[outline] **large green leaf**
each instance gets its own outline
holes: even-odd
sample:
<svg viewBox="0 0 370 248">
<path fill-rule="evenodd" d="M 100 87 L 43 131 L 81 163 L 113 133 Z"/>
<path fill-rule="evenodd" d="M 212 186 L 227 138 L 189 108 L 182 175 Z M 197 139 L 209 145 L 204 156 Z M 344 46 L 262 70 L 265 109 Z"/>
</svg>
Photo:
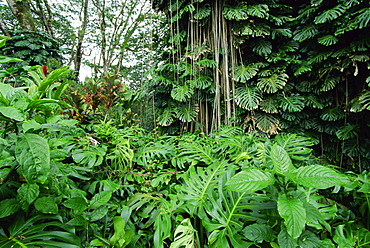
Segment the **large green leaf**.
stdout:
<svg viewBox="0 0 370 248">
<path fill-rule="evenodd" d="M 349 179 L 344 175 L 339 173 L 334 170 L 324 166 L 318 165 L 309 165 L 311 166 L 306 166 L 298 168 L 295 180 L 296 182 L 307 187 L 311 187 L 320 189 L 324 189 L 338 185 L 342 185 L 343 186 L 349 183 Z"/>
<path fill-rule="evenodd" d="M 176 229 L 174 235 L 174 241 L 171 243 L 170 248 L 178 248 L 183 247 L 188 248 L 192 248 L 196 247 L 196 231 L 192 225 L 190 219 L 186 217 L 180 224 Z"/>
<path fill-rule="evenodd" d="M 295 168 L 293 165 L 288 153 L 284 148 L 276 144 L 274 144 L 271 149 L 271 153 L 270 154 L 274 167 L 275 172 L 282 175 L 286 175 L 294 170 Z"/>
<path fill-rule="evenodd" d="M 243 229 L 243 232 L 246 238 L 252 241 L 262 242 L 263 241 L 271 242 L 273 239 L 273 231 L 271 227 L 269 225 L 265 224 L 261 224 L 255 223 L 256 224 L 249 225 Z"/>
<path fill-rule="evenodd" d="M 241 87 L 237 89 L 235 94 L 234 99 L 237 105 L 242 108 L 248 110 L 252 110 L 257 108 L 261 100 L 262 100 L 260 92 L 257 89 L 249 87 Z"/>
<path fill-rule="evenodd" d="M 4 116 L 11 119 L 18 121 L 24 121 L 26 118 L 26 113 L 16 108 L 10 106 L 2 107 L 4 106 L 0 107 L 0 113 Z"/>
<path fill-rule="evenodd" d="M 254 194 L 253 197 L 246 192 L 235 192 L 224 189 L 232 174 L 232 170 L 230 170 L 220 177 L 217 183 L 217 189 L 210 190 L 208 193 L 208 200 L 204 206 L 206 211 L 204 212 L 200 211 L 199 215 L 207 231 L 211 233 L 209 238 L 209 242 L 217 247 L 248 247 L 254 242 L 247 242 L 242 234 L 242 230 L 245 224 L 250 221 L 255 221 L 261 219 L 266 218 L 265 211 L 272 209 L 276 209 L 276 204 L 263 195 Z"/>
<path fill-rule="evenodd" d="M 10 198 L 12 199 L 7 199 L 0 201 L 0 219 L 8 216 L 18 211 L 20 207 L 20 206 L 16 198 Z"/>
<path fill-rule="evenodd" d="M 262 92 L 271 93 L 275 93 L 279 90 L 283 88 L 285 86 L 288 79 L 288 75 L 284 73 L 280 73 L 282 74 L 273 74 L 269 77 L 267 77 L 259 78 L 258 81 L 257 85 Z"/>
<path fill-rule="evenodd" d="M 285 221 L 284 223 L 290 236 L 294 239 L 298 238 L 301 234 L 305 226 L 306 222 L 306 210 L 303 205 L 303 202 L 299 199 L 288 196 L 284 194 L 279 197 L 277 204 L 278 211 L 280 215 Z"/>
<path fill-rule="evenodd" d="M 109 201 L 112 196 L 112 192 L 108 191 L 104 191 L 92 196 L 94 197 L 90 200 L 90 204 L 89 207 L 92 208 L 97 208 L 105 204 Z"/>
<path fill-rule="evenodd" d="M 50 169 L 50 153 L 49 146 L 46 140 L 42 137 L 38 135 L 26 133 L 19 136 L 15 149 L 16 158 L 20 166 L 18 170 L 21 176 L 25 178 L 28 183 L 44 183 L 47 179 Z"/>
<path fill-rule="evenodd" d="M 36 200 L 34 204 L 36 209 L 42 213 L 47 214 L 57 214 L 58 212 L 58 205 L 57 205 L 52 197 L 41 197 Z"/>
<path fill-rule="evenodd" d="M 265 172 L 259 169 L 256 169 L 252 168 L 238 173 L 231 178 L 226 184 L 226 188 L 233 191 L 244 192 L 254 192 L 258 190 L 260 190 L 274 183 L 276 181 L 275 180 L 272 174 L 268 172 Z"/>
<path fill-rule="evenodd" d="M 40 192 L 39 187 L 37 184 L 33 184 L 25 183 L 17 190 L 17 198 L 23 210 L 27 211 L 30 204 L 34 201 L 35 201 L 38 196 Z"/>
</svg>

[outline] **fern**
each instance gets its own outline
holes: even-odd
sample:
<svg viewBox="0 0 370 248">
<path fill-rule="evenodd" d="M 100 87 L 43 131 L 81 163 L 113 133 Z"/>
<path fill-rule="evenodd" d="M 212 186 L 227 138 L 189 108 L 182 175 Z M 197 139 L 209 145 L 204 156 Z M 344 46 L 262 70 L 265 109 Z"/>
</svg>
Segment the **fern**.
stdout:
<svg viewBox="0 0 370 248">
<path fill-rule="evenodd" d="M 329 22 L 341 16 L 348 8 L 348 7 L 342 5 L 338 5 L 332 9 L 326 10 L 323 12 L 318 16 L 314 19 L 315 24 L 320 24 L 324 23 Z"/>
<path fill-rule="evenodd" d="M 257 74 L 259 70 L 259 68 L 263 67 L 264 64 L 262 63 L 253 63 L 246 66 L 242 65 L 235 68 L 235 71 L 232 79 L 238 82 L 246 82 Z"/>
<path fill-rule="evenodd" d="M 323 45 L 328 46 L 333 45 L 337 43 L 339 39 L 336 37 L 332 35 L 325 35 L 325 36 L 318 38 L 318 42 Z"/>
<path fill-rule="evenodd" d="M 288 79 L 288 75 L 284 73 L 280 73 L 282 74 L 274 74 L 269 77 L 261 78 L 258 79 L 258 81 L 257 85 L 260 89 L 262 91 L 268 93 L 275 93 L 280 89 L 281 89 L 285 86 Z"/>
<path fill-rule="evenodd" d="M 192 88 L 188 87 L 188 85 L 184 85 L 182 86 L 178 86 L 174 87 L 171 91 L 171 97 L 175 100 L 182 102 L 184 102 L 191 98 L 194 92 Z"/>
<path fill-rule="evenodd" d="M 199 110 L 197 106 L 188 104 L 184 104 L 183 106 L 177 108 L 177 117 L 183 122 L 189 122 L 194 121 L 198 114 Z"/>
<path fill-rule="evenodd" d="M 251 45 L 252 46 L 252 50 L 259 55 L 264 56 L 266 56 L 272 52 L 272 45 L 270 41 L 260 38 L 258 38 L 254 40 Z"/>
<path fill-rule="evenodd" d="M 258 106 L 261 100 L 262 100 L 260 92 L 256 88 L 246 87 L 241 87 L 237 89 L 235 94 L 234 99 L 237 105 L 242 108 L 248 110 L 256 109 Z"/>
<path fill-rule="evenodd" d="M 298 94 L 291 94 L 290 96 L 286 97 L 285 96 L 280 98 L 280 106 L 284 111 L 293 112 L 297 112 L 302 111 L 305 106 L 305 98 L 302 96 Z"/>
<path fill-rule="evenodd" d="M 319 32 L 317 26 L 313 24 L 310 24 L 296 30 L 294 33 L 293 39 L 300 42 L 304 41 L 315 36 Z"/>
</svg>

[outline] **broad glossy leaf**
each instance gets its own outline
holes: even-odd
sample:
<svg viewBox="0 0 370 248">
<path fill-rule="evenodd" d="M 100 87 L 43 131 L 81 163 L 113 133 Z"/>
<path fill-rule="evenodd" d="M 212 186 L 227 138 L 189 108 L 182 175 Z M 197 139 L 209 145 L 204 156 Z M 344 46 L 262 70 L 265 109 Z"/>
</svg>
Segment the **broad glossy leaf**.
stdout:
<svg viewBox="0 0 370 248">
<path fill-rule="evenodd" d="M 313 233 L 307 230 L 305 230 L 300 237 L 299 236 L 298 243 L 299 247 L 304 248 L 320 248 L 324 247 L 322 243 L 318 237 Z"/>
<path fill-rule="evenodd" d="M 52 197 L 42 197 L 38 199 L 37 199 L 34 204 L 36 209 L 42 213 L 47 214 L 57 214 L 58 212 L 58 206 L 55 202 Z"/>
<path fill-rule="evenodd" d="M 254 191 L 260 190 L 274 183 L 276 181 L 275 180 L 272 174 L 268 172 L 265 172 L 261 170 L 252 168 L 238 173 L 231 178 L 226 184 L 226 188 L 229 190 L 241 192 L 256 192 Z"/>
<path fill-rule="evenodd" d="M 276 144 L 272 146 L 270 155 L 273 163 L 275 172 L 282 175 L 286 175 L 291 172 L 295 169 L 293 165 L 289 155 L 285 149 L 280 146 Z"/>
<path fill-rule="evenodd" d="M 281 230 L 278 236 L 278 242 L 280 246 L 280 247 L 289 248 L 295 248 L 298 246 L 295 243 L 295 242 L 289 234 L 289 233 L 284 229 Z"/>
<path fill-rule="evenodd" d="M 279 197 L 277 204 L 279 215 L 286 221 L 284 223 L 290 236 L 294 239 L 298 238 L 301 234 L 305 226 L 306 222 L 306 210 L 303 205 L 303 203 L 299 199 L 291 197 L 286 197 L 288 196 L 284 194 Z"/>
<path fill-rule="evenodd" d="M 170 237 L 172 233 L 172 226 L 171 215 L 167 213 L 168 214 L 158 214 L 155 219 L 154 228 L 155 230 L 153 239 L 154 243 L 154 248 L 163 248 L 165 243 L 164 240 Z"/>
<path fill-rule="evenodd" d="M 26 118 L 26 113 L 16 108 L 12 107 L 8 106 L 10 107 L 0 107 L 0 113 L 4 116 L 11 119 L 18 121 L 24 121 Z"/>
<path fill-rule="evenodd" d="M 108 191 L 103 191 L 93 196 L 93 198 L 91 199 L 89 207 L 92 208 L 97 208 L 105 204 L 109 201 L 112 196 L 112 192 Z"/>
<path fill-rule="evenodd" d="M 334 170 L 324 166 L 318 165 L 311 165 L 309 166 L 300 167 L 297 171 L 295 181 L 299 184 L 303 185 L 307 187 L 311 187 L 321 189 L 325 189 L 334 186 L 338 185 L 343 186 L 350 181 L 346 176 L 339 173 Z"/>
<path fill-rule="evenodd" d="M 105 216 L 107 215 L 108 211 L 108 206 L 104 205 L 102 206 L 101 206 L 96 209 L 90 213 L 90 221 L 96 221 L 101 219 Z"/>
<path fill-rule="evenodd" d="M 81 197 L 73 197 L 71 198 L 66 200 L 62 203 L 64 206 L 73 210 L 81 212 L 87 209 L 88 208 L 88 204 L 85 198 Z"/>
<path fill-rule="evenodd" d="M 8 216 L 18 211 L 20 207 L 16 198 L 10 198 L 12 199 L 7 199 L 0 201 L 0 219 Z"/>
<path fill-rule="evenodd" d="M 273 231 L 271 227 L 267 224 L 260 224 L 254 223 L 256 224 L 249 225 L 243 229 L 243 232 L 246 238 L 252 241 L 260 242 L 264 241 L 271 242 L 273 239 Z"/>
<path fill-rule="evenodd" d="M 192 248 L 196 247 L 196 232 L 197 232 L 193 227 L 189 218 L 185 219 L 184 219 L 176 229 L 174 235 L 174 241 L 171 243 L 170 248 L 178 248 L 183 247 L 188 248 Z"/>
<path fill-rule="evenodd" d="M 21 186 L 17 191 L 17 198 L 23 210 L 26 211 L 31 203 L 36 200 L 40 192 L 39 187 L 37 184 L 33 184 L 25 183 L 21 185 Z"/>
<path fill-rule="evenodd" d="M 15 151 L 16 158 L 20 165 L 18 171 L 20 175 L 24 177 L 28 183 L 40 183 L 42 184 L 46 181 L 50 171 L 50 153 L 49 146 L 46 140 L 40 136 L 35 134 L 26 133 L 21 135 L 18 139 L 16 144 Z"/>
</svg>

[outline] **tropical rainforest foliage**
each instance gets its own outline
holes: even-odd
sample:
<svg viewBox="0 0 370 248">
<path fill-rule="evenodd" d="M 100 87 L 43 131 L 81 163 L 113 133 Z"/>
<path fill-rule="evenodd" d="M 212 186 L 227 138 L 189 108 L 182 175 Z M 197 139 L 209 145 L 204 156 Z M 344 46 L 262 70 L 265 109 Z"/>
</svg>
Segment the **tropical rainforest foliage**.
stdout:
<svg viewBox="0 0 370 248">
<path fill-rule="evenodd" d="M 7 1 L 8 5 L 1 3 L 0 44 L 0 247 L 128 247 L 185 248 L 270 247 L 276 248 L 315 247 L 370 247 L 369 193 L 370 141 L 369 127 L 370 93 L 370 11 L 369 1 L 292 1 L 274 0 L 249 2 L 236 0 L 159 0 L 147 1 L 86 0 L 58 2 L 31 0 Z M 96 52 L 95 61 L 84 57 L 89 49 Z M 82 80 L 85 66 L 91 67 L 92 74 Z M 27 21 L 19 19 L 22 13 L 29 13 Z M 71 23 L 72 18 L 80 19 L 78 23 Z"/>
</svg>

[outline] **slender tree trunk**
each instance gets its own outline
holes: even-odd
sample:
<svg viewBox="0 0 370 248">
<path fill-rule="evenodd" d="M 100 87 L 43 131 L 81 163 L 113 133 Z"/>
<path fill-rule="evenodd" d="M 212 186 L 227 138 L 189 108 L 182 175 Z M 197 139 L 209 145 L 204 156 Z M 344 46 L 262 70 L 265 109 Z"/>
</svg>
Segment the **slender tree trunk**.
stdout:
<svg viewBox="0 0 370 248">
<path fill-rule="evenodd" d="M 47 0 L 35 0 L 36 6 L 32 6 L 31 4 L 32 11 L 37 14 L 41 22 L 44 27 L 45 31 L 52 37 L 54 37 L 53 27 L 52 22 L 52 12 L 49 4 Z"/>
<path fill-rule="evenodd" d="M 36 27 L 35 24 L 30 7 L 30 1 L 28 0 L 20 0 L 22 1 L 16 0 L 7 0 L 8 5 L 13 13 L 14 15 L 17 19 L 20 25 L 23 30 L 27 30 L 36 31 Z"/>
<path fill-rule="evenodd" d="M 88 16 L 88 10 L 89 0 L 85 0 L 83 1 L 82 10 L 83 14 L 81 18 L 82 23 L 81 26 L 80 30 L 78 32 L 78 37 L 76 49 L 75 61 L 74 62 L 75 66 L 75 70 L 79 73 L 81 68 L 83 53 L 83 41 L 86 33 L 87 25 L 89 21 Z"/>
</svg>

